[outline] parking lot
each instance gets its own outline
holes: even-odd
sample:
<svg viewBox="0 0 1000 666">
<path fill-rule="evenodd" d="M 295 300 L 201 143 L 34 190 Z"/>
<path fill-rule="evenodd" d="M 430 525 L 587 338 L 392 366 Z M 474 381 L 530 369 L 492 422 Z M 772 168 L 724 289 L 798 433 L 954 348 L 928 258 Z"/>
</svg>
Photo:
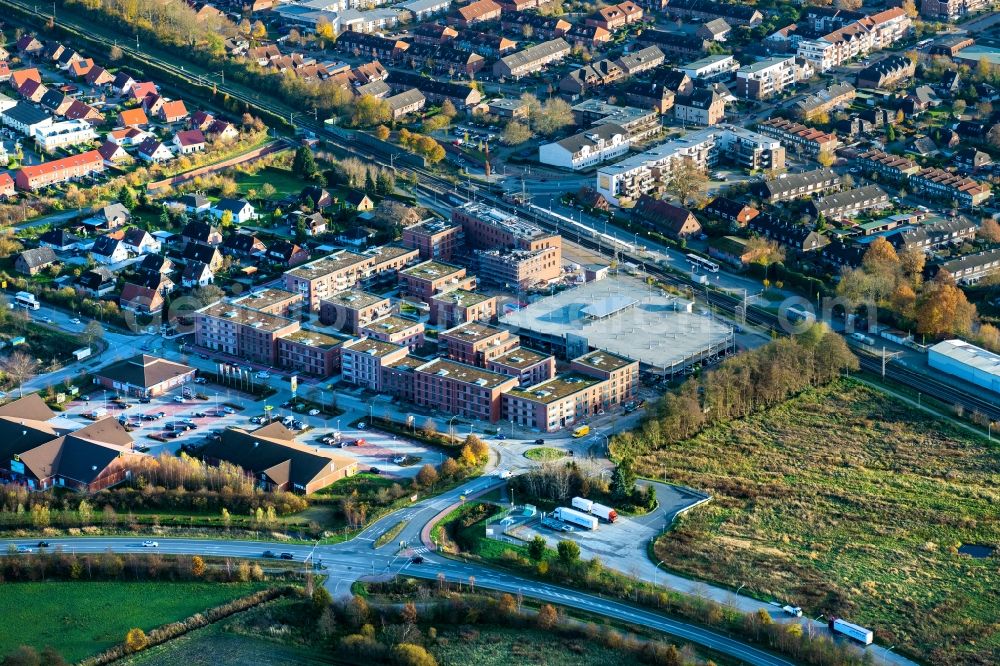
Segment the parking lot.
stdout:
<svg viewBox="0 0 1000 666">
<path fill-rule="evenodd" d="M 207 382 L 193 385 L 144 401 L 135 398 L 119 399 L 115 392 L 96 387 L 68 403 L 62 416 L 85 425 L 96 417 L 112 416 L 129 425 L 137 449 L 153 456 L 165 451 L 177 453 L 185 444 L 195 446 L 203 444 L 208 436 L 227 427 L 236 427 L 251 430 L 261 426 L 265 421 L 264 403 Z M 319 451 L 332 452 L 358 459 L 360 471 L 376 469 L 382 474 L 403 478 L 413 478 L 425 462 L 440 466 L 444 453 L 429 448 L 416 441 L 378 431 L 349 427 L 354 419 L 344 416 L 332 416 L 303 404 L 287 401 L 275 404 L 270 417 L 282 421 L 297 433 L 296 441 Z M 200 393 L 208 399 L 195 398 Z"/>
<path fill-rule="evenodd" d="M 568 531 L 559 531 L 543 526 L 540 520 L 533 520 L 510 531 L 511 535 L 526 542 L 538 535 L 545 539 L 548 545 L 554 549 L 560 540 L 572 540 L 580 546 L 582 560 L 597 557 L 608 567 L 630 575 L 645 576 L 656 566 L 650 560 L 647 553 L 647 544 L 664 530 L 668 522 L 679 511 L 704 498 L 684 489 L 656 482 L 657 497 L 659 504 L 657 509 L 647 515 L 633 517 L 621 516 L 611 524 L 602 521 L 596 531 L 573 527 Z M 568 500 L 563 506 L 571 506 Z"/>
</svg>

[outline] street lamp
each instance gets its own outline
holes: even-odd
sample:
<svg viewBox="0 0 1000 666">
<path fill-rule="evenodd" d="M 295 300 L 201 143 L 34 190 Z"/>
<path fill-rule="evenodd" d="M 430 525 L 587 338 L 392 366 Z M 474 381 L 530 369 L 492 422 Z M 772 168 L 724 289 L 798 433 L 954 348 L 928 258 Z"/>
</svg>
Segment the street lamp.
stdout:
<svg viewBox="0 0 1000 666">
<path fill-rule="evenodd" d="M 739 597 L 741 589 L 746 586 L 746 583 L 742 583 L 737 589 L 736 592 L 736 596 Z"/>
<path fill-rule="evenodd" d="M 891 647 L 887 648 L 883 654 L 883 663 L 888 663 L 888 656 L 891 651 L 895 648 L 895 645 L 891 646 Z"/>
<path fill-rule="evenodd" d="M 451 417 L 448 422 L 448 433 L 450 441 L 454 443 L 455 439 L 453 428 L 453 424 L 454 420 L 458 415 L 456 414 Z"/>
<path fill-rule="evenodd" d="M 657 572 L 660 566 L 661 565 L 665 563 L 661 559 L 654 568 L 653 584 L 655 588 L 657 586 L 656 579 Z"/>
</svg>

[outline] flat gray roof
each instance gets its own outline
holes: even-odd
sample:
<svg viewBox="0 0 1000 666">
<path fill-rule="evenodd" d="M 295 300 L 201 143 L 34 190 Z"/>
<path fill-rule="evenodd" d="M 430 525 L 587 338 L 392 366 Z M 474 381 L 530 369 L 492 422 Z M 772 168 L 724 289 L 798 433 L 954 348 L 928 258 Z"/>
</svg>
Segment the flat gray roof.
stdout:
<svg viewBox="0 0 1000 666">
<path fill-rule="evenodd" d="M 645 366 L 668 369 L 684 367 L 701 355 L 726 346 L 734 335 L 730 324 L 710 316 L 687 312 L 688 303 L 633 277 L 614 276 L 604 280 L 587 283 L 542 299 L 500 318 L 501 323 L 530 337 L 532 333 L 551 338 L 561 338 L 575 343 L 584 339 L 590 347 L 640 361 Z M 599 319 L 590 314 L 592 306 L 597 306 L 593 311 L 610 313 Z M 622 309 L 613 307 L 630 302 L 632 306 Z"/>
</svg>

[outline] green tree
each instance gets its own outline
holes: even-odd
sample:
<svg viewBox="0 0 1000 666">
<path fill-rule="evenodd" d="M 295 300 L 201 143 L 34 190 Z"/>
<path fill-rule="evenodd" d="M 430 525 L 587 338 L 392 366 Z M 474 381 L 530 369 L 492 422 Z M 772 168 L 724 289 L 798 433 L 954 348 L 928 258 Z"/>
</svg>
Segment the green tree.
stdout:
<svg viewBox="0 0 1000 666">
<path fill-rule="evenodd" d="M 311 603 L 314 614 L 318 617 L 323 611 L 330 607 L 333 601 L 332 597 L 327 589 L 322 586 L 317 586 L 314 590 L 311 597 Z"/>
<path fill-rule="evenodd" d="M 886 129 L 886 139 L 887 143 L 895 142 L 897 137 L 896 134 L 895 127 L 891 124 L 887 124 Z"/>
<path fill-rule="evenodd" d="M 560 562 L 566 566 L 570 566 L 574 564 L 579 560 L 580 554 L 580 547 L 575 541 L 563 540 L 557 544 L 557 551 Z"/>
<path fill-rule="evenodd" d="M 312 178 L 317 171 L 317 168 L 312 150 L 306 145 L 302 145 L 297 148 L 292 163 L 292 169 L 293 173 L 305 178 Z"/>
<path fill-rule="evenodd" d="M 538 535 L 536 535 L 532 540 L 528 542 L 527 547 L 528 554 L 531 559 L 535 561 L 540 561 L 544 556 L 546 548 L 546 542 L 544 538 Z"/>
<path fill-rule="evenodd" d="M 118 197 L 119 202 L 123 204 L 130 211 L 134 210 L 138 204 L 134 190 L 130 187 L 126 185 L 119 190 Z"/>
<path fill-rule="evenodd" d="M 86 326 L 81 336 L 87 346 L 93 346 L 97 340 L 103 339 L 105 332 L 103 326 L 96 320 L 90 320 Z"/>
<path fill-rule="evenodd" d="M 630 497 L 634 489 L 636 477 L 633 467 L 633 462 L 631 458 L 625 457 L 619 462 L 614 471 L 612 478 L 612 491 L 615 496 L 620 499 L 624 499 Z"/>
</svg>

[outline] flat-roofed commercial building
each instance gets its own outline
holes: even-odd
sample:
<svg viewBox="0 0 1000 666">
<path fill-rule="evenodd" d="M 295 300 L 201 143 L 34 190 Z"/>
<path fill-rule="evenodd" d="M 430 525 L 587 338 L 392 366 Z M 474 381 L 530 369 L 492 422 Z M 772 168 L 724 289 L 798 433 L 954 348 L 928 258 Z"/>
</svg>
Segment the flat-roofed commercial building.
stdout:
<svg viewBox="0 0 1000 666">
<path fill-rule="evenodd" d="M 430 303 L 430 323 L 449 327 L 473 321 L 493 321 L 497 315 L 497 297 L 463 289 L 457 289 L 432 297 Z"/>
<path fill-rule="evenodd" d="M 338 372 L 340 365 L 340 346 L 350 338 L 332 336 L 321 332 L 309 330 L 299 330 L 277 338 L 278 366 L 308 375 L 324 378 L 332 376 Z"/>
<path fill-rule="evenodd" d="M 436 408 L 451 414 L 492 422 L 499 421 L 501 414 L 501 402 L 503 393 L 515 388 L 518 383 L 517 378 L 489 371 L 483 368 L 439 358 L 417 367 L 414 371 L 414 401 L 417 405 Z"/>
<path fill-rule="evenodd" d="M 375 391 L 382 392 L 383 368 L 388 364 L 406 357 L 409 352 L 407 347 L 401 346 L 371 338 L 364 338 L 348 342 L 341 346 L 341 370 L 343 378 L 346 382 L 367 388 Z"/>
<path fill-rule="evenodd" d="M 556 367 L 555 357 L 522 347 L 516 347 L 508 352 L 489 360 L 486 365 L 487 369 L 496 372 L 518 378 L 519 386 L 530 386 L 550 379 L 555 375 Z"/>
<path fill-rule="evenodd" d="M 403 293 L 426 303 L 435 295 L 457 289 L 474 289 L 476 285 L 476 276 L 466 276 L 467 270 L 463 267 L 432 260 L 429 260 L 398 272 Z"/>
<path fill-rule="evenodd" d="M 320 301 L 320 320 L 323 324 L 332 326 L 342 331 L 358 335 L 362 327 L 375 320 L 391 314 L 392 310 L 391 301 L 387 298 L 355 289 L 340 292 Z"/>
<path fill-rule="evenodd" d="M 507 330 L 475 322 L 460 325 L 439 334 L 438 341 L 444 356 L 455 361 L 486 368 L 488 362 L 521 345 L 519 338 Z"/>
<path fill-rule="evenodd" d="M 363 254 L 345 251 L 300 265 L 284 273 L 285 288 L 291 292 L 301 294 L 309 310 L 319 312 L 321 300 L 360 284 L 378 281 L 382 278 L 390 278 L 418 258 L 419 252 L 414 249 L 391 246 L 385 246 Z"/>
<path fill-rule="evenodd" d="M 277 362 L 277 340 L 284 335 L 296 332 L 301 328 L 298 321 L 221 301 L 198 310 L 195 314 L 195 340 L 197 346 L 252 362 L 273 365 Z"/>
<path fill-rule="evenodd" d="M 259 291 L 254 291 L 246 295 L 232 300 L 233 304 L 253 309 L 264 313 L 293 318 L 297 316 L 303 302 L 303 295 L 276 288 L 267 288 Z"/>
<path fill-rule="evenodd" d="M 418 250 L 420 260 L 431 260 L 450 261 L 452 257 L 464 244 L 464 230 L 461 225 L 445 220 L 432 219 L 423 221 L 403 229 L 402 241 L 405 247 Z"/>
<path fill-rule="evenodd" d="M 391 315 L 371 322 L 361 327 L 360 334 L 368 337 L 406 347 L 412 352 L 424 344 L 424 334 L 425 328 L 423 323 L 395 315 Z"/>
</svg>

